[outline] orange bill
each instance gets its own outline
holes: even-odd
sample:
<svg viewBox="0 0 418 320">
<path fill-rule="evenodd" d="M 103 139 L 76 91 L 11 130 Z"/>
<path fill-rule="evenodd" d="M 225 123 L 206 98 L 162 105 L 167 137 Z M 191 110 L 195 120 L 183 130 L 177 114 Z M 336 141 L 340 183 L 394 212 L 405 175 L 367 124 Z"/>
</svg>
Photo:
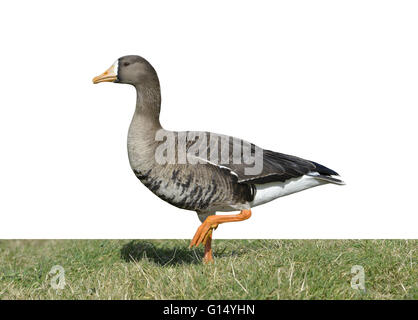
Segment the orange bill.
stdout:
<svg viewBox="0 0 418 320">
<path fill-rule="evenodd" d="M 93 83 L 96 84 L 102 82 L 114 82 L 117 78 L 117 70 L 115 70 L 116 68 L 114 63 L 110 68 L 108 68 L 105 72 L 100 75 L 93 78 Z"/>
</svg>

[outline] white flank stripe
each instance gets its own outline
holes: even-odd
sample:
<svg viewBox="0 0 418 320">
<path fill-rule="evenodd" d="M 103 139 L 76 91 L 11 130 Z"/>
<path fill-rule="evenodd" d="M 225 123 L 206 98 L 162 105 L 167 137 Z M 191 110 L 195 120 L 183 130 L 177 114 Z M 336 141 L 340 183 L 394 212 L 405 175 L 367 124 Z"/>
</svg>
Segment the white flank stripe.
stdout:
<svg viewBox="0 0 418 320">
<path fill-rule="evenodd" d="M 284 196 L 327 183 L 326 181 L 318 180 L 311 176 L 305 175 L 304 176 L 297 178 L 290 179 L 284 182 L 274 182 L 263 184 L 255 184 L 256 190 L 256 194 L 254 200 L 250 202 L 250 206 L 253 207 L 269 202 L 277 198 Z"/>
</svg>

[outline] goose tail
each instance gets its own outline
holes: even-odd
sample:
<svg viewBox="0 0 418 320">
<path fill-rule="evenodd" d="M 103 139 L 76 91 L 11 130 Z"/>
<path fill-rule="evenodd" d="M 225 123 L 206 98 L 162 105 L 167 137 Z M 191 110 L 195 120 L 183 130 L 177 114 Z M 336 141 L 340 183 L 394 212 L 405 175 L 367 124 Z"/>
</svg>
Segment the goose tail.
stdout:
<svg viewBox="0 0 418 320">
<path fill-rule="evenodd" d="M 306 174 L 308 175 L 315 178 L 316 179 L 339 185 L 345 185 L 345 183 L 343 180 L 333 177 L 319 174 L 316 172 Z"/>
</svg>

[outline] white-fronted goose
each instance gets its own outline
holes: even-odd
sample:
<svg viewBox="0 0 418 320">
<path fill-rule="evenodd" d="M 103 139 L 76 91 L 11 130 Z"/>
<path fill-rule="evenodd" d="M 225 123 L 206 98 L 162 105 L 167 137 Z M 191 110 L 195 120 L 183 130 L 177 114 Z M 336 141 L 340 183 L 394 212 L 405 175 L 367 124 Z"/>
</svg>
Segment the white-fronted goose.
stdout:
<svg viewBox="0 0 418 320">
<path fill-rule="evenodd" d="M 196 232 L 189 247 L 199 246 L 202 242 L 205 246 L 204 262 L 213 261 L 211 245 L 212 232 L 221 223 L 247 220 L 251 215 L 251 208 L 283 196 L 327 183 L 344 184 L 337 176 L 336 172 L 320 164 L 292 156 L 262 149 L 245 141 L 231 137 L 207 132 L 174 132 L 163 129 L 159 120 L 161 100 L 159 80 L 156 71 L 146 60 L 138 56 L 125 56 L 118 59 L 108 70 L 93 79 L 93 83 L 108 82 L 122 83 L 133 85 L 137 92 L 136 109 L 128 132 L 128 151 L 131 168 L 142 183 L 160 198 L 179 208 L 196 211 L 202 223 Z M 241 211 L 234 215 L 215 215 L 217 211 Z"/>
</svg>

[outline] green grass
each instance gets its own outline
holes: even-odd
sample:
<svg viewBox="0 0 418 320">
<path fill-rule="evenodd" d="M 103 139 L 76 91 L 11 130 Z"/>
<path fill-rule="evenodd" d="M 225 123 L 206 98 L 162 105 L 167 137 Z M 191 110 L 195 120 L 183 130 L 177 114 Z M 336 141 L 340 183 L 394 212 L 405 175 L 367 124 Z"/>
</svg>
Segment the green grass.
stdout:
<svg viewBox="0 0 418 320">
<path fill-rule="evenodd" d="M 289 299 L 418 299 L 417 240 L 214 240 L 214 246 L 216 263 L 211 265 L 202 265 L 200 261 L 203 254 L 202 249 L 188 250 L 188 240 L 1 240 L 0 245 L 0 299 Z M 65 270 L 66 285 L 63 290 L 52 289 L 49 272 L 54 265 L 61 265 Z M 352 289 L 350 283 L 352 276 L 351 271 L 352 265 L 362 265 L 365 271 L 365 292 Z"/>
</svg>

